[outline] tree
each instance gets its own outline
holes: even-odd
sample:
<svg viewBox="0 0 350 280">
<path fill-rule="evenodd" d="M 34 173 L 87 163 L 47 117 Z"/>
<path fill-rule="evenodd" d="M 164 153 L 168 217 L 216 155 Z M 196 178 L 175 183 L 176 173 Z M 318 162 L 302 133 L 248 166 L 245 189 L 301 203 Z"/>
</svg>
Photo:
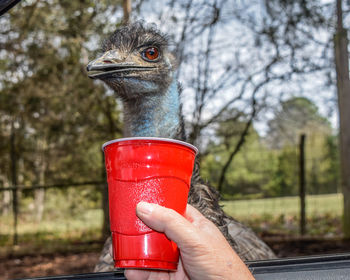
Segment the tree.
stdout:
<svg viewBox="0 0 350 280">
<path fill-rule="evenodd" d="M 307 134 L 306 143 L 306 161 L 307 179 L 308 185 L 307 189 L 308 193 L 314 194 L 336 192 L 338 187 L 333 184 L 335 179 L 330 179 L 328 170 L 334 170 L 334 166 L 336 159 L 332 154 L 330 149 L 334 149 L 333 145 L 337 144 L 333 142 L 329 142 L 332 137 L 332 131 L 329 121 L 319 114 L 318 109 L 311 101 L 303 97 L 296 97 L 287 100 L 281 103 L 281 107 L 276 110 L 274 116 L 269 122 L 269 129 L 266 137 L 267 143 L 272 149 L 281 150 L 279 157 L 280 164 L 274 176 L 275 179 L 274 184 L 280 184 L 290 191 L 285 191 L 285 194 L 293 195 L 297 194 L 296 183 L 294 179 L 287 184 L 283 177 L 296 178 L 298 173 L 296 158 L 296 149 L 300 135 Z M 291 163 L 288 167 L 284 163 L 285 160 Z M 271 189 L 275 189 L 280 187 L 271 185 Z M 332 177 L 336 176 L 335 172 Z"/>
<path fill-rule="evenodd" d="M 350 104 L 350 92 L 349 69 L 348 46 L 347 31 L 343 25 L 343 18 L 342 1 L 338 0 L 336 2 L 337 26 L 334 39 L 335 59 L 337 78 L 337 88 L 339 109 L 340 137 L 340 148 L 341 170 L 341 182 L 344 198 L 343 227 L 344 235 L 346 238 L 350 238 L 350 168 L 349 170 L 350 162 L 350 110 L 349 112 Z"/>
<path fill-rule="evenodd" d="M 324 190 L 321 191 L 324 193 L 328 192 L 329 189 L 335 190 L 335 187 L 337 187 L 337 192 L 341 193 L 342 192 L 341 188 L 340 179 L 340 167 L 339 154 L 340 156 L 339 149 L 339 139 L 338 135 L 330 135 L 326 140 L 326 155 L 325 155 L 328 160 L 325 167 L 324 172 L 324 178 L 328 178 L 328 182 L 324 186 Z"/>
<path fill-rule="evenodd" d="M 318 109 L 315 104 L 305 97 L 294 97 L 282 102 L 280 106 L 275 110 L 273 118 L 268 123 L 267 141 L 272 148 L 278 149 L 288 145 L 296 146 L 299 140 L 299 135 L 303 133 L 314 133 L 319 132 L 325 134 L 331 134 L 331 126 L 327 119 L 323 117 L 319 114 Z"/>
<path fill-rule="evenodd" d="M 258 54 L 254 57 L 258 60 L 252 66 L 252 61 L 248 61 L 243 46 L 253 46 L 243 34 L 248 30 L 237 28 L 227 29 L 232 34 L 223 36 L 220 30 L 229 26 L 240 25 L 234 15 L 229 15 L 233 18 L 229 20 L 228 15 L 233 12 L 231 8 L 232 1 L 225 0 L 203 1 L 187 0 L 189 1 L 170 1 L 162 3 L 161 9 L 153 11 L 158 14 L 159 24 L 165 31 L 169 33 L 174 42 L 174 49 L 179 60 L 179 65 L 178 77 L 184 89 L 183 94 L 185 102 L 184 107 L 188 137 L 188 141 L 199 146 L 204 142 L 202 136 L 216 124 L 222 115 L 230 111 L 235 112 L 232 108 L 245 106 L 247 115 L 253 113 L 251 105 L 256 102 L 256 110 L 260 109 L 265 95 L 264 86 L 270 82 L 282 77 L 278 75 L 267 75 L 275 61 L 265 60 Z M 139 11 L 146 19 L 148 15 L 142 12 L 148 12 L 146 6 L 151 3 L 146 0 L 140 2 L 135 11 Z"/>
<path fill-rule="evenodd" d="M 286 146 L 278 152 L 271 151 L 276 158 L 278 160 L 270 162 L 273 164 L 270 180 L 262 187 L 265 196 L 267 197 L 294 196 L 298 194 L 297 186 L 298 186 L 297 176 L 298 172 L 297 167 L 297 155 L 295 147 L 290 146 Z"/>
<path fill-rule="evenodd" d="M 202 177 L 209 180 L 214 186 L 218 188 L 225 197 L 236 198 L 243 197 L 248 195 L 257 197 L 262 195 L 263 187 L 268 181 L 272 173 L 272 167 L 274 167 L 274 160 L 258 134 L 251 125 L 245 135 L 244 144 L 240 146 L 240 152 L 235 155 L 234 160 L 232 154 L 237 146 L 237 142 L 242 141 L 242 130 L 246 128 L 249 121 L 249 117 L 241 113 L 241 117 L 237 119 L 222 119 L 215 131 L 215 139 L 209 143 L 202 159 L 201 172 Z M 222 180 L 223 169 L 225 172 L 224 180 Z"/>
<path fill-rule="evenodd" d="M 329 101 L 335 107 L 336 99 L 332 92 L 335 88 L 335 69 L 333 61 L 333 37 L 336 27 L 335 45 L 339 109 L 342 168 L 342 180 L 345 207 L 344 220 L 350 221 L 350 200 L 348 163 L 349 155 L 349 138 L 345 120 L 349 119 L 349 112 L 348 92 L 348 64 L 346 30 L 343 26 L 341 0 L 333 1 L 306 0 L 288 1 L 283 0 L 263 1 L 243 1 L 215 0 L 211 1 L 189 0 L 171 0 L 164 3 L 156 12 L 162 26 L 167 26 L 167 30 L 172 30 L 181 67 L 180 79 L 183 81 L 184 93 L 189 104 L 187 123 L 189 130 L 189 141 L 198 145 L 207 137 L 206 130 L 216 124 L 222 113 L 237 106 L 250 108 L 254 88 L 260 84 L 258 104 L 279 104 L 272 97 L 283 100 L 283 96 L 303 95 L 307 97 L 322 96 L 325 105 L 329 107 Z M 151 1 L 139 0 L 136 6 L 139 13 Z M 343 226 L 350 237 L 350 222 L 346 222 Z M 338 22 L 334 21 L 334 11 L 337 7 Z M 350 9 L 346 9 L 347 15 Z"/>
<path fill-rule="evenodd" d="M 129 23 L 130 19 L 131 9 L 131 0 L 123 0 L 123 11 L 124 15 L 123 22 L 125 24 Z"/>
<path fill-rule="evenodd" d="M 209 1 L 195 0 L 164 1 L 154 9 L 152 15 L 147 7 L 152 3 L 147 0 L 138 0 L 135 5 L 135 10 L 141 17 L 155 21 L 166 32 L 170 33 L 180 65 L 178 76 L 183 88 L 184 110 L 189 141 L 204 149 L 210 135 L 224 114 L 244 111 L 244 113 L 251 116 L 253 122 L 260 117 L 262 111 L 269 111 L 281 101 L 297 93 L 312 96 L 315 90 L 329 99 L 329 89 L 332 85 L 332 52 L 330 46 L 331 33 L 329 32 L 330 22 L 328 15 L 329 5 L 322 5 L 317 1 L 255 1 L 213 0 Z M 315 35 L 322 34 L 320 38 Z M 237 145 L 236 150 L 241 150 Z M 232 114 L 232 118 L 238 117 Z"/>
<path fill-rule="evenodd" d="M 0 18 L 0 43 L 2 50 L 0 58 L 0 67 L 6 70 L 0 79 L 0 100 L 1 139 L 6 143 L 10 142 L 11 129 L 13 125 L 16 138 L 15 144 L 18 166 L 19 184 L 25 185 L 85 181 L 101 181 L 101 171 L 103 167 L 101 157 L 101 143 L 121 135 L 121 124 L 116 99 L 100 84 L 95 85 L 86 75 L 85 67 L 89 60 L 87 55 L 97 50 L 99 41 L 104 37 L 103 31 L 114 30 L 116 19 L 106 22 L 103 15 L 115 13 L 122 8 L 119 2 L 112 7 L 108 1 L 33 1 L 30 3 L 22 2 L 12 9 L 10 13 Z M 5 153 L 1 155 L 1 164 L 10 167 L 9 146 L 4 146 Z M 36 192 L 38 213 L 40 219 L 44 191 Z M 0 170 L 0 176 L 6 180 L 11 176 L 9 168 Z"/>
</svg>

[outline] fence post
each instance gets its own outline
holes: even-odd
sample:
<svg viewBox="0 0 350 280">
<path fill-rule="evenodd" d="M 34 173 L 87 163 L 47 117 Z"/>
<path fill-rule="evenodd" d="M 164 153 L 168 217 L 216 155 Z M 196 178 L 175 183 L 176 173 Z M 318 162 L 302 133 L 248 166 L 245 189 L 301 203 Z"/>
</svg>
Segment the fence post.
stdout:
<svg viewBox="0 0 350 280">
<path fill-rule="evenodd" d="M 305 188 L 306 188 L 305 171 L 305 141 L 306 135 L 301 133 L 300 137 L 299 150 L 299 185 L 300 207 L 300 233 L 302 236 L 305 235 L 306 231 L 306 208 L 305 197 L 306 193 Z"/>
<path fill-rule="evenodd" d="M 11 168 L 11 175 L 13 190 L 13 205 L 14 225 L 14 237 L 13 241 L 14 245 L 18 245 L 18 234 L 17 230 L 18 216 L 18 209 L 17 188 L 17 156 L 15 144 L 15 132 L 14 123 L 13 120 L 11 126 L 10 147 Z"/>
</svg>

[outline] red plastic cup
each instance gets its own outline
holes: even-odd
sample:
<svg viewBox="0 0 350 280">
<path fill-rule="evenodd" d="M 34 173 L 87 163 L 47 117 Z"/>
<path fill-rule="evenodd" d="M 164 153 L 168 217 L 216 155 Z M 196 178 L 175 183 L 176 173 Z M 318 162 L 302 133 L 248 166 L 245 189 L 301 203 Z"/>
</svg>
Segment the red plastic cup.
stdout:
<svg viewBox="0 0 350 280">
<path fill-rule="evenodd" d="M 134 137 L 114 140 L 108 142 L 103 145 L 109 192 L 110 225 L 112 234 L 114 267 L 125 268 L 143 268 L 169 270 L 176 270 L 179 257 L 179 251 L 176 244 L 167 238 L 165 234 L 154 231 L 145 225 L 136 215 L 136 205 L 141 201 L 155 203 L 173 209 L 183 215 L 186 209 L 188 195 L 195 157 L 198 151 L 194 146 L 181 141 L 170 139 L 145 137 L 139 138 Z"/>
</svg>

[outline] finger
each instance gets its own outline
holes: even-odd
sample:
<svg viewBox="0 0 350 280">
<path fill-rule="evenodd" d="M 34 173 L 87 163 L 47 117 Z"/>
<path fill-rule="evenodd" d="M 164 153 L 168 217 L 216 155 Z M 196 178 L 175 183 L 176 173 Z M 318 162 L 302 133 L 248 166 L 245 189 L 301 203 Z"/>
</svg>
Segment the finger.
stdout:
<svg viewBox="0 0 350 280">
<path fill-rule="evenodd" d="M 193 238 L 197 238 L 197 229 L 185 218 L 174 210 L 166 208 L 156 204 L 143 202 L 139 202 L 137 206 L 136 211 L 137 216 L 148 226 L 153 229 L 157 231 L 165 233 L 169 239 L 173 240 L 180 248 L 197 241 Z M 189 213 L 190 217 L 197 218 L 195 211 L 190 208 Z"/>
<path fill-rule="evenodd" d="M 168 272 L 166 271 L 152 271 L 148 279 L 149 280 L 170 280 L 170 276 Z"/>
<path fill-rule="evenodd" d="M 124 276 L 129 280 L 155 280 L 169 280 L 170 278 L 169 272 L 165 271 L 146 270 L 140 269 L 126 269 L 124 272 Z"/>
<path fill-rule="evenodd" d="M 183 266 L 181 258 L 180 257 L 178 265 L 177 270 L 176 272 L 170 275 L 171 276 L 170 279 L 173 280 L 189 280 L 189 278 L 186 273 Z"/>
<path fill-rule="evenodd" d="M 189 204 L 187 204 L 187 206 L 185 214 L 186 220 L 187 218 L 190 222 L 194 222 L 203 221 L 201 220 L 206 219 L 198 210 L 191 205 Z"/>
<path fill-rule="evenodd" d="M 125 277 L 129 280 L 145 280 L 149 279 L 149 278 L 151 271 L 135 269 L 125 269 L 124 274 Z"/>
</svg>

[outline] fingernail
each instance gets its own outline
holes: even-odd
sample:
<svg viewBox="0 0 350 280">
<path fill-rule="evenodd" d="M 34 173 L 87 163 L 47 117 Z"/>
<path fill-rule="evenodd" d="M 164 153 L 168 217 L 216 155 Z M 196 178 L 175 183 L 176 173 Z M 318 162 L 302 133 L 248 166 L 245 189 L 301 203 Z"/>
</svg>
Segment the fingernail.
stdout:
<svg viewBox="0 0 350 280">
<path fill-rule="evenodd" d="M 154 208 L 154 205 L 150 203 L 144 202 L 139 202 L 137 205 L 137 212 L 144 215 L 149 215 L 153 212 Z"/>
</svg>

